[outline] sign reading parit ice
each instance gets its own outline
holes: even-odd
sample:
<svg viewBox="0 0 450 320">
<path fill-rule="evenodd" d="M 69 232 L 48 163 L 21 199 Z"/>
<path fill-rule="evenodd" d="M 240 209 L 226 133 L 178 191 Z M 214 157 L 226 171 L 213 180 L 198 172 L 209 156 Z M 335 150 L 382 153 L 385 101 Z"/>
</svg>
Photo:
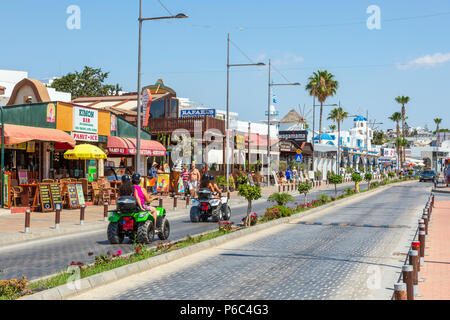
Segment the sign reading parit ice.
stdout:
<svg viewBox="0 0 450 320">
<path fill-rule="evenodd" d="M 77 107 L 73 107 L 73 131 L 89 133 L 98 133 L 98 111 L 96 110 L 89 109 Z"/>
</svg>

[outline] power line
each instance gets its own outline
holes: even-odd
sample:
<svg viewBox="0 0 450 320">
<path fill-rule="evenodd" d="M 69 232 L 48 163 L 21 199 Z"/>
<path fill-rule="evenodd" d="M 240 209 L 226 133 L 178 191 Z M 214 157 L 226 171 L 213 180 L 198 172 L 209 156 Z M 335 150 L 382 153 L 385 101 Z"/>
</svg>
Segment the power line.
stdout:
<svg viewBox="0 0 450 320">
<path fill-rule="evenodd" d="M 211 25 L 189 24 L 182 24 L 185 26 L 197 27 L 211 29 L 234 29 L 242 31 L 248 30 L 269 29 L 298 29 L 317 28 L 336 27 L 340 27 L 356 25 L 365 25 L 367 21 L 365 20 L 358 21 L 337 23 L 322 24 L 308 25 L 302 25 L 280 26 L 223 26 Z M 441 12 L 439 13 L 429 14 L 423 15 L 404 17 L 397 17 L 386 19 L 382 19 L 382 22 L 392 22 L 412 20 L 416 20 L 450 15 L 450 12 Z M 172 22 L 165 22 L 168 23 L 172 23 Z M 180 22 L 173 22 L 176 23 Z"/>
<path fill-rule="evenodd" d="M 159 0 L 157 0 L 162 7 L 169 13 L 169 15 L 173 16 L 173 13 Z"/>
<path fill-rule="evenodd" d="M 249 63 L 255 64 L 255 62 L 249 57 L 245 54 L 243 50 L 238 47 L 232 40 L 229 40 L 234 47 L 244 56 L 251 62 Z"/>
</svg>

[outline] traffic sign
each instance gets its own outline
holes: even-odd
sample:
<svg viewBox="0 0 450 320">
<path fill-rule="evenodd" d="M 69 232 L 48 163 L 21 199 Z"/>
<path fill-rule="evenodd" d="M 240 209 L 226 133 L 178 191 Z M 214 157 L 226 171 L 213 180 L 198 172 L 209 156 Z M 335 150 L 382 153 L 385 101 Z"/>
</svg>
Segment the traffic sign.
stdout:
<svg viewBox="0 0 450 320">
<path fill-rule="evenodd" d="M 302 153 L 301 149 L 297 149 L 296 152 L 297 154 L 301 154 Z"/>
<path fill-rule="evenodd" d="M 296 162 L 301 162 L 302 160 L 302 154 L 297 154 L 296 157 Z"/>
</svg>

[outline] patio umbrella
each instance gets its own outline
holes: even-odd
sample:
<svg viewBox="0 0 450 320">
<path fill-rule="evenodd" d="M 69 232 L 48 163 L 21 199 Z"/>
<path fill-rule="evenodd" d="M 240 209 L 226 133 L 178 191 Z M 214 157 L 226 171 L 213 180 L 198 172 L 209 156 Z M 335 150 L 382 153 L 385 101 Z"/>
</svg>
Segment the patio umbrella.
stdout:
<svg viewBox="0 0 450 320">
<path fill-rule="evenodd" d="M 102 159 L 107 159 L 107 155 L 99 148 L 96 146 L 89 144 L 79 144 L 81 145 L 76 145 L 74 149 L 66 151 L 64 154 L 64 158 L 70 160 L 89 160 L 93 159 L 94 160 Z"/>
</svg>

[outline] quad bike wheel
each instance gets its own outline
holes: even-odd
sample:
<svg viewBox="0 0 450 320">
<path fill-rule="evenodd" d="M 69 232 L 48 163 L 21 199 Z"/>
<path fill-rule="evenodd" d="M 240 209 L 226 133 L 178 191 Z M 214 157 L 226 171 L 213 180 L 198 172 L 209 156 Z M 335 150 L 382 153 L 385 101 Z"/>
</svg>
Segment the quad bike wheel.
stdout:
<svg viewBox="0 0 450 320">
<path fill-rule="evenodd" d="M 231 215 L 231 211 L 230 207 L 226 204 L 224 204 L 222 208 L 222 216 L 224 221 L 228 221 L 230 219 Z"/>
<path fill-rule="evenodd" d="M 123 242 L 124 238 L 124 234 L 120 232 L 119 225 L 119 223 L 117 222 L 110 222 L 107 229 L 107 235 L 108 239 L 111 244 L 120 244 Z"/>
<path fill-rule="evenodd" d="M 200 215 L 199 208 L 197 207 L 191 207 L 190 214 L 190 218 L 191 222 L 199 222 Z"/>
<path fill-rule="evenodd" d="M 214 222 L 218 222 L 223 219 L 222 209 L 218 210 L 217 210 L 215 214 L 212 215 L 212 221 Z"/>
<path fill-rule="evenodd" d="M 146 244 L 153 242 L 155 233 L 155 231 L 153 223 L 151 220 L 146 220 L 148 221 L 138 223 L 138 225 L 136 237 L 136 242 Z"/>
<path fill-rule="evenodd" d="M 161 224 L 159 227 L 159 229 L 158 236 L 160 240 L 166 240 L 169 238 L 170 232 L 170 225 L 168 220 L 164 217 L 162 220 Z"/>
</svg>

